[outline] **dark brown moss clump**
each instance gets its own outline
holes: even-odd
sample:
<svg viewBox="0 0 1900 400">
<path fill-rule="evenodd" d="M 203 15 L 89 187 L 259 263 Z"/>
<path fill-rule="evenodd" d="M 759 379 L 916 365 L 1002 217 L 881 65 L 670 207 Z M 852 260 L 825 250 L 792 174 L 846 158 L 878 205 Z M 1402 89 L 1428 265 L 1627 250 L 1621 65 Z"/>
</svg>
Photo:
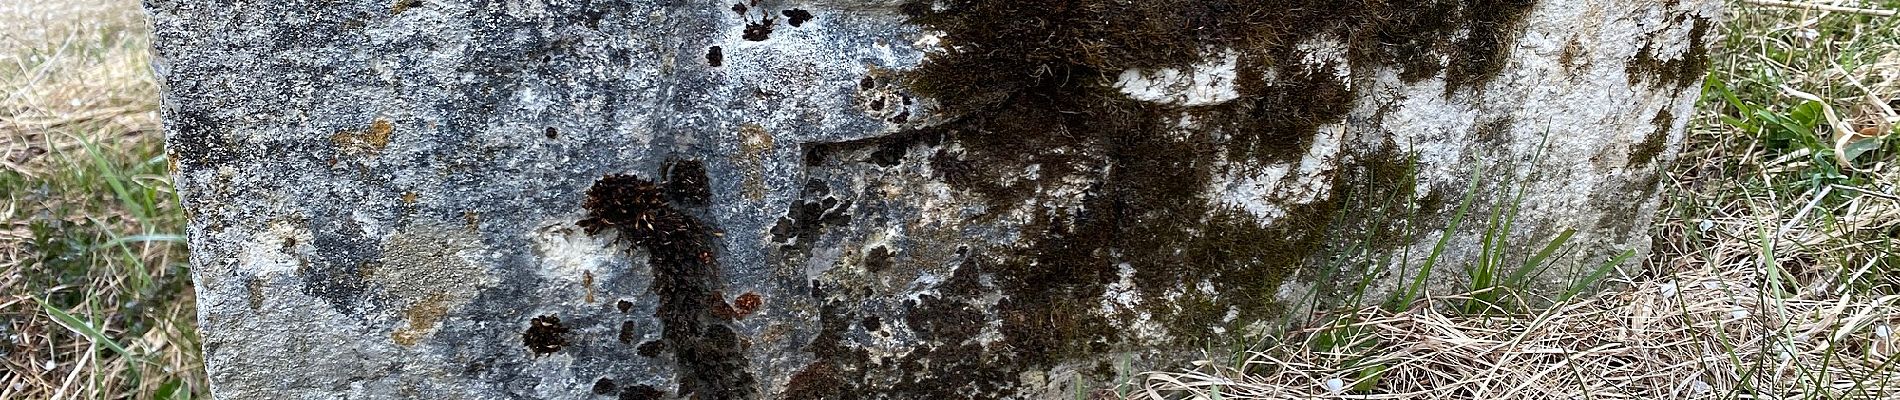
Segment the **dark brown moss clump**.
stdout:
<svg viewBox="0 0 1900 400">
<path fill-rule="evenodd" d="M 1235 332 L 1277 316 L 1285 309 L 1272 294 L 1325 249 L 1325 239 L 1349 202 L 1336 197 L 1293 206 L 1272 225 L 1263 226 L 1258 217 L 1220 204 L 1206 195 L 1220 175 L 1302 158 L 1320 127 L 1342 122 L 1359 96 L 1335 72 L 1398 68 L 1409 81 L 1444 75 L 1452 89 L 1481 85 L 1502 69 L 1531 0 L 1428 0 L 1413 2 L 1190 0 L 939 0 L 910 2 L 903 8 L 914 23 L 942 33 L 943 49 L 905 77 L 911 91 L 933 100 L 948 123 L 890 138 L 814 147 L 808 165 L 838 151 L 876 146 L 867 162 L 893 167 L 918 143 L 949 143 L 927 162 L 945 182 L 989 200 L 991 215 L 1005 215 L 1029 206 L 1031 218 L 1014 247 L 971 250 L 938 292 L 904 303 L 902 321 L 923 345 L 899 359 L 875 361 L 844 338 L 861 316 L 849 299 L 834 300 L 823 309 L 823 330 L 809 348 L 820 359 L 794 378 L 792 392 L 837 388 L 844 399 L 864 390 L 901 398 L 1014 398 L 1019 373 L 1109 352 L 1128 342 L 1120 317 L 1099 312 L 1107 284 L 1118 279 L 1117 265 L 1130 265 L 1142 296 L 1153 299 L 1179 289 L 1213 285 L 1212 294 L 1190 289 L 1174 302 L 1154 302 L 1146 310 L 1184 346 L 1232 342 L 1215 331 Z M 1178 68 L 1230 52 L 1239 55 L 1238 100 L 1194 107 L 1138 102 L 1125 97 L 1111 82 L 1127 69 Z M 1324 182 L 1335 196 L 1393 190 L 1411 191 L 1410 175 L 1395 175 L 1356 188 L 1348 176 Z M 1299 45 L 1316 39 L 1347 45 L 1347 59 L 1312 65 Z M 1080 207 L 1037 207 L 1023 204 L 1067 204 L 1046 191 L 1051 182 L 1088 181 Z M 811 221 L 836 208 L 806 200 L 790 212 Z M 1406 159 L 1385 149 L 1356 149 L 1347 160 Z M 1001 341 L 983 346 L 975 339 L 992 320 L 1000 320 Z M 1367 162 L 1340 175 L 1391 173 Z M 993 306 L 978 306 L 974 300 L 999 291 L 1004 296 Z M 1039 179 L 1022 178 L 1032 168 Z"/>
<path fill-rule="evenodd" d="M 1664 151 L 1669 134 L 1674 122 L 1674 116 L 1669 110 L 1660 110 L 1651 123 L 1656 126 L 1656 130 L 1649 135 L 1643 142 L 1631 149 L 1629 166 L 1641 166 L 1651 164 Z"/>
<path fill-rule="evenodd" d="M 588 218 L 578 222 L 590 234 L 612 229 L 617 238 L 648 250 L 652 274 L 652 290 L 659 298 L 656 315 L 663 325 L 661 333 L 667 347 L 673 350 L 681 391 L 709 399 L 743 399 L 752 397 L 754 380 L 735 333 L 715 310 L 730 309 L 718 295 L 719 269 L 712 247 L 712 229 L 691 216 L 676 209 L 668 198 L 681 202 L 703 199 L 706 175 L 697 162 L 676 161 L 668 164 L 665 186 L 631 175 L 607 175 L 589 189 L 583 206 L 589 211 Z M 649 349 L 643 344 L 639 350 L 642 355 L 651 356 Z"/>
<path fill-rule="evenodd" d="M 558 317 L 550 315 L 531 318 L 529 329 L 522 334 L 523 342 L 535 355 L 543 355 L 558 351 L 565 347 L 568 343 L 564 336 L 571 329 L 562 325 Z"/>
</svg>

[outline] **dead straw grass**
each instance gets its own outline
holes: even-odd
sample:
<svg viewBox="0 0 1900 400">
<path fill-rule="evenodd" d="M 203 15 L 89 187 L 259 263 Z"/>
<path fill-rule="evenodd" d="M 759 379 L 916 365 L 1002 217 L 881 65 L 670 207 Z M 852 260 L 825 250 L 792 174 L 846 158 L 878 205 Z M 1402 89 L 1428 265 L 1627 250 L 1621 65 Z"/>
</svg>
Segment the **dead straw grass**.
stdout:
<svg viewBox="0 0 1900 400">
<path fill-rule="evenodd" d="M 1194 371 L 1150 373 L 1136 397 L 1214 399 L 1686 399 L 1787 398 L 1870 399 L 1900 398 L 1900 369 L 1893 366 L 1898 338 L 1890 333 L 1900 320 L 1900 295 L 1866 299 L 1847 295 L 1780 301 L 1761 297 L 1760 279 L 1747 268 L 1700 268 L 1671 277 L 1628 284 L 1625 289 L 1606 292 L 1534 314 L 1495 317 L 1455 315 L 1428 306 L 1394 314 L 1371 307 L 1345 317 L 1358 322 L 1297 332 L 1298 341 L 1252 354 L 1239 366 L 1205 363 Z M 1380 347 L 1377 352 L 1319 350 L 1311 340 L 1327 329 L 1357 329 L 1360 341 Z M 1364 377 L 1377 376 L 1377 390 L 1354 391 Z"/>
<path fill-rule="evenodd" d="M 150 161 L 158 156 L 157 90 L 149 65 L 147 29 L 138 2 L 123 0 L 0 1 L 0 399 L 120 399 L 189 398 L 206 392 L 193 324 L 195 308 L 183 266 L 184 248 L 168 241 L 114 242 L 131 236 L 178 233 L 182 219 L 160 164 Z M 48 307 L 76 316 L 78 323 L 54 319 Z M 116 179 L 133 190 L 115 194 L 106 179 Z M 152 216 L 128 209 L 134 206 L 154 208 Z M 108 349 L 110 344 L 124 346 L 131 357 Z M 88 336 L 87 331 L 100 333 L 104 340 Z"/>
</svg>

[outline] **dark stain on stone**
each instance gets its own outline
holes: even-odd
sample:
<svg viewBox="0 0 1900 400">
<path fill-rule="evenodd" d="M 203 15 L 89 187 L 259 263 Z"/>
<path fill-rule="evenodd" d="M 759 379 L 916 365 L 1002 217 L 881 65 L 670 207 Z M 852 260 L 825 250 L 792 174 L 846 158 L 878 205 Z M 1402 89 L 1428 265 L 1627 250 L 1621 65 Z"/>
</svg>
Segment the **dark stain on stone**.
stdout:
<svg viewBox="0 0 1900 400">
<path fill-rule="evenodd" d="M 618 400 L 660 400 L 665 397 L 665 393 L 649 385 L 642 384 L 624 388 L 618 396 Z"/>
<path fill-rule="evenodd" d="M 806 200 L 794 202 L 785 216 L 780 218 L 770 230 L 774 242 L 795 248 L 808 248 L 811 241 L 815 240 L 824 227 L 848 224 L 850 220 L 851 201 L 841 201 L 835 197 L 828 196 L 829 189 L 823 181 L 812 180 L 804 187 L 802 197 L 815 200 Z M 812 154 L 823 154 L 815 150 Z"/>
<path fill-rule="evenodd" d="M 773 30 L 776 19 L 771 17 L 766 17 L 757 22 L 748 22 L 742 34 L 742 38 L 749 41 L 763 41 L 768 39 Z"/>
<path fill-rule="evenodd" d="M 617 387 L 612 379 L 603 377 L 596 380 L 591 389 L 591 393 L 598 395 L 610 395 L 617 392 Z"/>
<path fill-rule="evenodd" d="M 553 315 L 545 315 L 531 319 L 529 328 L 522 335 L 524 345 L 536 355 L 544 355 L 558 351 L 568 345 L 568 341 L 564 336 L 571 329 L 562 325 L 558 317 Z"/>
<path fill-rule="evenodd" d="M 547 127 L 544 131 L 544 135 L 548 140 L 557 139 L 559 135 L 557 128 L 553 127 Z"/>
<path fill-rule="evenodd" d="M 368 287 L 367 274 L 382 257 L 381 243 L 366 233 L 353 221 L 346 218 L 324 220 L 312 220 L 311 227 L 313 237 L 311 241 L 313 261 L 300 264 L 297 270 L 302 276 L 302 285 L 300 289 L 304 294 L 323 299 L 337 311 L 346 315 L 354 315 L 358 306 L 365 301 Z"/>
<path fill-rule="evenodd" d="M 743 16 L 748 10 L 748 8 L 745 4 L 741 3 L 734 3 L 730 9 L 734 12 Z"/>
<path fill-rule="evenodd" d="M 706 54 L 706 57 L 709 67 L 722 67 L 723 63 L 723 52 L 721 46 L 710 46 Z"/>
<path fill-rule="evenodd" d="M 183 105 L 168 113 L 165 119 L 168 123 L 167 128 L 171 133 L 167 138 L 167 149 L 174 154 L 179 165 L 188 169 L 214 167 L 234 161 L 238 158 L 238 152 L 235 145 L 224 135 L 223 122 L 211 116 L 209 111 L 187 105 Z"/>
<path fill-rule="evenodd" d="M 788 24 L 793 27 L 799 27 L 805 22 L 809 21 L 814 18 L 813 14 L 806 10 L 794 8 L 793 9 L 785 10 L 780 13 L 788 18 Z"/>
<path fill-rule="evenodd" d="M 725 304 L 718 299 L 719 267 L 714 252 L 713 229 L 691 215 L 679 210 L 669 197 L 690 200 L 696 197 L 689 195 L 704 190 L 706 176 L 695 160 L 670 162 L 664 174 L 670 178 L 664 185 L 631 175 L 607 175 L 595 183 L 587 192 L 583 207 L 588 210 L 588 217 L 577 223 L 591 235 L 610 230 L 615 238 L 648 250 L 652 277 L 652 292 L 659 296 L 656 315 L 661 322 L 661 339 L 673 352 L 681 392 L 707 399 L 740 399 L 754 397 L 754 379 L 736 336 L 724 320 L 715 315 L 715 308 Z M 654 354 L 643 344 L 639 350 L 642 355 Z M 699 188 L 677 192 L 674 187 Z"/>
<path fill-rule="evenodd" d="M 1256 323 L 1271 323 L 1286 310 L 1270 294 L 1321 255 L 1337 221 L 1355 217 L 1343 209 L 1378 193 L 1411 200 L 1412 177 L 1393 165 L 1411 158 L 1388 143 L 1349 150 L 1340 173 L 1316 184 L 1331 186 L 1330 197 L 1292 207 L 1272 224 L 1208 197 L 1207 188 L 1248 165 L 1294 162 L 1304 155 L 1323 126 L 1343 121 L 1358 95 L 1333 72 L 1397 67 L 1406 82 L 1444 76 L 1449 91 L 1483 85 L 1503 70 L 1531 0 L 1428 0 L 1413 2 L 1344 2 L 1327 0 L 1085 1 L 940 0 L 908 2 L 901 7 L 914 25 L 942 33 L 943 47 L 904 77 L 910 91 L 933 99 L 945 123 L 846 144 L 810 145 L 805 165 L 819 168 L 833 162 L 892 163 L 892 157 L 863 157 L 897 141 L 946 138 L 929 163 L 946 184 L 988 200 L 990 216 L 1019 212 L 1031 216 L 1013 247 L 971 250 L 936 291 L 904 303 L 900 322 L 916 335 L 917 348 L 893 360 L 875 360 L 848 338 L 862 306 L 848 286 L 826 293 L 814 282 L 813 295 L 821 299 L 820 332 L 806 347 L 816 359 L 788 382 L 785 398 L 1019 398 L 1019 374 L 1105 353 L 1132 339 L 1121 331 L 1124 321 L 1096 312 L 1119 264 L 1130 264 L 1141 297 L 1155 299 L 1170 289 L 1212 284 L 1212 294 L 1193 292 L 1147 309 L 1184 349 L 1243 340 L 1236 332 Z M 1195 108 L 1129 100 L 1110 83 L 1125 69 L 1179 68 L 1229 51 L 1238 52 L 1239 99 Z M 779 243 L 815 231 L 797 229 L 831 217 L 848 223 L 851 197 L 809 190 L 772 232 Z M 1310 38 L 1332 38 L 1346 48 L 1346 59 L 1313 66 L 1300 46 Z M 1043 182 L 1089 181 L 1079 207 L 1047 207 L 1050 193 Z M 990 321 L 999 322 L 1000 341 L 986 345 L 975 339 Z M 1021 179 L 1031 166 L 1038 168 L 1041 179 Z M 1002 294 L 993 306 L 977 302 L 990 294 Z M 1185 115 L 1199 123 L 1187 129 L 1177 122 Z M 1024 15 L 1038 16 L 1038 24 L 1021 23 Z"/>
<path fill-rule="evenodd" d="M 873 77 L 868 75 L 861 78 L 859 82 L 859 90 L 868 90 L 874 88 L 876 83 Z"/>
<path fill-rule="evenodd" d="M 616 307 L 619 312 L 624 313 L 630 312 L 630 311 L 634 304 L 630 301 L 622 299 L 616 302 Z"/>
</svg>

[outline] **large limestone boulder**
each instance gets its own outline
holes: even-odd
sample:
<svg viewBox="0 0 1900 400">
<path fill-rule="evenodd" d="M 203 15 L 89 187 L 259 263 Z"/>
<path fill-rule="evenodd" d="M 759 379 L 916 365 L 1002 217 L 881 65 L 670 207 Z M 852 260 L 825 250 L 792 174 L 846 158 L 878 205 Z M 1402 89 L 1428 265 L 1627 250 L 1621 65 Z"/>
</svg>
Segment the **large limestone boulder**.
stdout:
<svg viewBox="0 0 1900 400">
<path fill-rule="evenodd" d="M 1669 162 L 1699 89 L 1716 1 L 1433 0 L 1408 2 L 1185 0 L 847 0 L 708 2 L 641 0 L 150 0 L 171 156 L 187 209 L 205 347 L 215 393 L 222 398 L 418 398 L 441 399 L 1065 398 L 1141 370 L 1172 367 L 1200 349 L 1257 340 L 1313 308 L 1406 292 L 1445 231 L 1452 232 L 1423 290 L 1445 292 L 1464 286 L 1459 267 L 1480 256 L 1484 224 L 1453 222 L 1510 204 L 1521 210 L 1508 241 L 1537 244 L 1571 228 L 1579 250 L 1539 271 L 1531 287 L 1554 291 L 1614 254 L 1645 251 L 1661 164 Z"/>
</svg>

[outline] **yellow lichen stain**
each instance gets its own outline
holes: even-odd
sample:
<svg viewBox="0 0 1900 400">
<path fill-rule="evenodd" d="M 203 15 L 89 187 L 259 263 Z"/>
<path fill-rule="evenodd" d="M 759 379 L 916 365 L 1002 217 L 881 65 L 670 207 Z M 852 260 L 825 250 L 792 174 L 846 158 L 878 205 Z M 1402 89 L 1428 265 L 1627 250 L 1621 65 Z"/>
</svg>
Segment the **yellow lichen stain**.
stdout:
<svg viewBox="0 0 1900 400">
<path fill-rule="evenodd" d="M 766 131 L 764 127 L 756 123 L 745 123 L 739 127 L 739 151 L 733 155 L 733 160 L 745 171 L 745 178 L 742 183 L 743 195 L 752 200 L 763 200 L 765 193 L 763 171 L 764 159 L 766 155 L 774 146 L 775 142 L 772 136 Z"/>
<path fill-rule="evenodd" d="M 470 232 L 475 232 L 479 230 L 479 213 L 471 211 L 464 211 L 463 215 L 464 217 L 466 229 Z"/>
<path fill-rule="evenodd" d="M 587 304 L 593 304 L 595 301 L 595 295 L 594 278 L 591 271 L 583 271 L 583 283 L 585 290 L 585 295 L 584 302 Z"/>
<path fill-rule="evenodd" d="M 407 308 L 404 312 L 409 326 L 395 330 L 391 335 L 393 341 L 404 346 L 413 346 L 429 333 L 433 331 L 435 326 L 448 314 L 450 299 L 446 294 L 437 293 L 431 295 Z"/>
<path fill-rule="evenodd" d="M 402 197 L 403 202 L 407 204 L 414 204 L 418 201 L 419 195 L 415 192 L 406 192 Z"/>
<path fill-rule="evenodd" d="M 392 14 L 400 14 L 414 7 L 422 5 L 422 0 L 395 0 L 390 7 Z"/>
<path fill-rule="evenodd" d="M 252 279 L 247 282 L 247 301 L 248 305 L 251 310 L 256 310 L 260 309 L 265 299 L 263 294 L 265 287 L 263 279 Z"/>
<path fill-rule="evenodd" d="M 368 128 L 360 131 L 341 131 L 332 135 L 331 139 L 334 144 L 345 151 L 370 152 L 377 152 L 387 147 L 394 130 L 392 123 L 385 119 L 379 118 L 372 122 Z"/>
<path fill-rule="evenodd" d="M 480 238 L 456 229 L 450 224 L 436 222 L 404 226 L 383 242 L 383 257 L 363 267 L 369 287 L 388 300 L 390 309 L 399 310 L 408 322 L 406 326 L 394 330 L 389 336 L 398 344 L 413 345 L 435 330 L 439 322 L 477 297 L 484 288 L 494 286 L 497 280 L 485 266 L 471 261 L 469 254 L 480 249 Z"/>
</svg>

